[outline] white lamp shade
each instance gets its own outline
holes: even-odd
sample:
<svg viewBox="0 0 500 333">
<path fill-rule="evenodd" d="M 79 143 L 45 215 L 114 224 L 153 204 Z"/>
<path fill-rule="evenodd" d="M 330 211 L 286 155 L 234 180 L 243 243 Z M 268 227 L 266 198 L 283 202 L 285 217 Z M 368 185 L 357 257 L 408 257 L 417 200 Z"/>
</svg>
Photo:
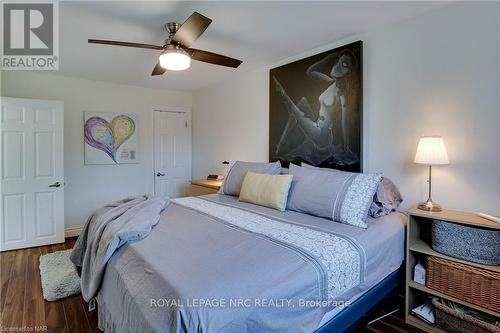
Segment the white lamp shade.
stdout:
<svg viewBox="0 0 500 333">
<path fill-rule="evenodd" d="M 160 66 L 168 70 L 177 71 L 184 70 L 190 67 L 190 58 L 188 54 L 184 51 L 179 49 L 168 49 L 161 54 L 159 58 Z"/>
<path fill-rule="evenodd" d="M 445 146 L 442 137 L 434 136 L 427 136 L 425 137 L 421 137 L 418 145 L 414 161 L 415 163 L 431 165 L 438 165 L 449 164 L 449 161 Z"/>
</svg>

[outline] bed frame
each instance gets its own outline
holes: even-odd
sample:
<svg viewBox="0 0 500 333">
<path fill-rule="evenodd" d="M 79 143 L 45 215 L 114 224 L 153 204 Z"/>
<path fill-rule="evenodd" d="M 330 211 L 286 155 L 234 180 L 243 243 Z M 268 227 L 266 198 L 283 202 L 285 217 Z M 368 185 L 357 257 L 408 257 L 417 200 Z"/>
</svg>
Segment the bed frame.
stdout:
<svg viewBox="0 0 500 333">
<path fill-rule="evenodd" d="M 363 317 L 370 310 L 386 297 L 392 293 L 395 292 L 398 287 L 401 275 L 402 268 L 399 268 L 369 290 L 354 302 L 339 313 L 317 330 L 314 333 L 342 333 L 347 332 L 360 322 Z"/>
</svg>

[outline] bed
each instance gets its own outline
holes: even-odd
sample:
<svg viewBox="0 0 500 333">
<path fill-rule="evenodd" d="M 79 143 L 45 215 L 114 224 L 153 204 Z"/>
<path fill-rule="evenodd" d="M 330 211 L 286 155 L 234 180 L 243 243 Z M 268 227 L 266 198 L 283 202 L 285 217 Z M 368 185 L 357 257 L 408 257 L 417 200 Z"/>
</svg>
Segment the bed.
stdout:
<svg viewBox="0 0 500 333">
<path fill-rule="evenodd" d="M 125 244 L 109 259 L 97 297 L 99 326 L 105 332 L 260 332 L 264 331 L 285 332 L 343 332 L 370 308 L 396 287 L 398 270 L 404 258 L 404 216 L 397 212 L 375 219 L 369 219 L 368 228 L 364 229 L 293 211 L 281 211 L 238 201 L 237 197 L 220 194 L 212 194 L 200 197 L 174 200 L 162 214 L 160 220 L 146 239 Z M 230 222 L 232 218 L 243 220 L 254 219 L 254 225 L 239 225 Z M 309 236 L 324 238 L 324 243 L 318 245 L 307 241 Z M 323 259 L 312 258 L 311 253 L 316 253 Z"/>
</svg>

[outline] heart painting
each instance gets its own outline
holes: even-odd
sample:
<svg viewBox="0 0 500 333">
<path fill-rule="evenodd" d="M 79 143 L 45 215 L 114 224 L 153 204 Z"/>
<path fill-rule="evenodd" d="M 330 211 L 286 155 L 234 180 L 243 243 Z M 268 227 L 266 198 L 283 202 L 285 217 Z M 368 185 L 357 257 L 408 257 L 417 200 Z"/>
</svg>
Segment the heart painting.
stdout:
<svg viewBox="0 0 500 333">
<path fill-rule="evenodd" d="M 85 112 L 84 137 L 86 145 L 85 148 L 85 164 L 134 163 L 136 158 L 136 123 L 135 116 L 130 115 L 107 113 L 101 113 Z M 96 150 L 90 149 L 90 146 L 106 154 L 104 155 Z M 127 148 L 121 148 L 127 141 Z"/>
</svg>

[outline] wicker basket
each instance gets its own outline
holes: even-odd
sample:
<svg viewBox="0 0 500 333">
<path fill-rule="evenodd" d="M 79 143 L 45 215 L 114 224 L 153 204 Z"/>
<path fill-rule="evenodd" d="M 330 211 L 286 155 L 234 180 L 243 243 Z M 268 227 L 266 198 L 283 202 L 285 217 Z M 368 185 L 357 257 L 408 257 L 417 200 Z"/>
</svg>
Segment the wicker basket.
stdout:
<svg viewBox="0 0 500 333">
<path fill-rule="evenodd" d="M 442 293 L 484 308 L 500 313 L 500 273 L 486 270 L 440 258 L 432 256 L 427 256 L 426 281 L 426 286 Z"/>
<path fill-rule="evenodd" d="M 469 315 L 458 312 L 444 304 L 437 298 L 433 298 L 432 303 L 435 311 L 436 323 L 437 327 L 447 332 L 454 333 L 500 333 L 500 327 L 491 324 Z"/>
</svg>

